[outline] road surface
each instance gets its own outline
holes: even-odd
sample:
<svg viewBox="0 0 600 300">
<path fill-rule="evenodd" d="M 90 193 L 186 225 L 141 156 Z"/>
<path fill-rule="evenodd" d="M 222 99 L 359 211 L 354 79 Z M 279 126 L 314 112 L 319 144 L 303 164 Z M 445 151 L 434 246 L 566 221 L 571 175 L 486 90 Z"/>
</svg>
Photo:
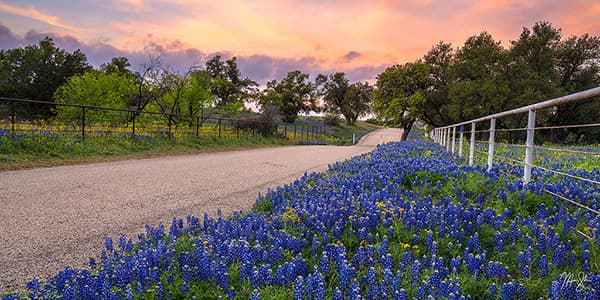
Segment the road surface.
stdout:
<svg viewBox="0 0 600 300">
<path fill-rule="evenodd" d="M 75 267 L 86 267 L 90 257 L 97 257 L 103 247 L 106 236 L 116 238 L 122 234 L 132 238 L 143 232 L 146 224 L 155 225 L 162 223 L 168 226 L 173 218 L 184 218 L 188 215 L 202 216 L 206 212 L 214 216 L 219 208 L 225 214 L 235 211 L 248 210 L 255 203 L 258 193 L 264 194 L 267 190 L 293 181 L 307 172 L 324 171 L 331 163 L 373 150 L 376 144 L 399 140 L 402 131 L 395 129 L 381 129 L 366 135 L 356 146 L 294 146 L 134 160 L 6 172 L 0 174 L 0 293 L 23 288 L 28 281 L 34 278 L 45 279 L 68 265 Z"/>
</svg>

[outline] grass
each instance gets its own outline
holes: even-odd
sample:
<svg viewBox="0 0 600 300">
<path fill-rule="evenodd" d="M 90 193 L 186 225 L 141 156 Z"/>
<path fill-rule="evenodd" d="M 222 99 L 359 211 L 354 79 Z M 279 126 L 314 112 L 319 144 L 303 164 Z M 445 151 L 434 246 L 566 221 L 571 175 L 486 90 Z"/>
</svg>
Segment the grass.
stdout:
<svg viewBox="0 0 600 300">
<path fill-rule="evenodd" d="M 75 164 L 100 162 L 157 157 L 165 156 L 239 150 L 287 145 L 291 144 L 282 139 L 260 137 L 248 139 L 204 138 L 185 138 L 181 139 L 149 138 L 138 140 L 134 143 L 131 139 L 119 136 L 113 137 L 107 136 L 91 138 L 84 140 L 56 135 L 51 137 L 20 138 L 15 141 L 0 138 L 0 171 L 25 169 Z"/>
<path fill-rule="evenodd" d="M 220 133 L 211 126 L 203 126 L 199 138 L 189 132 L 175 130 L 170 137 L 164 134 L 151 134 L 140 130 L 136 135 L 135 142 L 127 131 L 116 131 L 106 134 L 99 134 L 100 130 L 88 133 L 84 140 L 79 133 L 69 133 L 66 126 L 51 127 L 39 129 L 35 124 L 20 124 L 20 133 L 14 139 L 9 131 L 0 129 L 0 171 L 27 169 L 65 165 L 145 158 L 176 155 L 238 150 L 288 145 L 316 143 L 309 139 L 317 139 L 317 143 L 324 143 L 338 145 L 351 145 L 352 135 L 361 136 L 365 133 L 378 127 L 359 121 L 357 125 L 350 126 L 330 127 L 323 136 L 308 137 L 288 131 L 287 138 L 266 137 L 256 134 L 243 133 L 238 137 L 235 131 L 226 128 Z M 281 128 L 279 134 L 283 136 L 283 132 Z"/>
<path fill-rule="evenodd" d="M 334 144 L 341 145 L 348 145 L 352 144 L 353 135 L 355 135 L 355 141 L 358 141 L 361 137 L 370 132 L 383 127 L 361 121 L 358 121 L 353 125 L 340 124 L 339 126 L 335 126 L 329 127 L 328 134 L 329 135 L 335 138 Z"/>
</svg>

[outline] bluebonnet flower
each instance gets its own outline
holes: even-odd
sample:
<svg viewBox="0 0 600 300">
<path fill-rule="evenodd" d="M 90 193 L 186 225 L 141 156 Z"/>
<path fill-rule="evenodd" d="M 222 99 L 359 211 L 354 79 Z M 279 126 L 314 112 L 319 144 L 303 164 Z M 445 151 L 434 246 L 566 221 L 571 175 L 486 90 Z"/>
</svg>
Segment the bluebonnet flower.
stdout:
<svg viewBox="0 0 600 300">
<path fill-rule="evenodd" d="M 544 255 L 542 255 L 539 260 L 538 265 L 539 274 L 540 278 L 543 278 L 548 276 L 549 272 L 548 260 L 546 256 Z"/>
</svg>

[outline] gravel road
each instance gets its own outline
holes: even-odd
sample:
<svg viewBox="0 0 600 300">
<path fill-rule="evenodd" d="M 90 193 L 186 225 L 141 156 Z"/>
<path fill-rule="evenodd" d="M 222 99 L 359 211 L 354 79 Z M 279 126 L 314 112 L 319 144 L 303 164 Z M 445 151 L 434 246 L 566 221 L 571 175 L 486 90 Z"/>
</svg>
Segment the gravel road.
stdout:
<svg viewBox="0 0 600 300">
<path fill-rule="evenodd" d="M 33 278 L 45 280 L 48 275 L 54 275 L 66 266 L 86 267 L 90 257 L 97 257 L 104 245 L 105 238 L 111 236 L 115 238 L 123 234 L 129 237 L 135 237 L 144 230 L 145 225 L 170 224 L 173 218 L 184 218 L 188 215 L 202 216 L 206 212 L 214 216 L 219 207 L 225 215 L 233 211 L 248 210 L 255 203 L 258 193 L 264 194 L 267 190 L 290 182 L 308 172 L 327 170 L 328 164 L 370 151 L 379 143 L 398 140 L 402 131 L 395 129 L 381 129 L 366 135 L 356 146 L 295 146 L 145 159 L 6 172 L 0 174 L 0 293 L 23 288 L 26 282 Z"/>
</svg>

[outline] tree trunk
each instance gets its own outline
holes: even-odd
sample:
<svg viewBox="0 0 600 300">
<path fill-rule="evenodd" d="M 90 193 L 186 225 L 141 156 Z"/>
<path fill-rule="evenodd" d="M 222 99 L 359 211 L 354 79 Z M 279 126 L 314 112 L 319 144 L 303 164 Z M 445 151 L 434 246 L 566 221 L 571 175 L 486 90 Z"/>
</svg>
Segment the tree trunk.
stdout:
<svg viewBox="0 0 600 300">
<path fill-rule="evenodd" d="M 402 126 L 403 131 L 401 137 L 401 141 L 406 141 L 408 135 L 413 125 L 412 121 L 411 123 L 406 124 Z"/>
</svg>

